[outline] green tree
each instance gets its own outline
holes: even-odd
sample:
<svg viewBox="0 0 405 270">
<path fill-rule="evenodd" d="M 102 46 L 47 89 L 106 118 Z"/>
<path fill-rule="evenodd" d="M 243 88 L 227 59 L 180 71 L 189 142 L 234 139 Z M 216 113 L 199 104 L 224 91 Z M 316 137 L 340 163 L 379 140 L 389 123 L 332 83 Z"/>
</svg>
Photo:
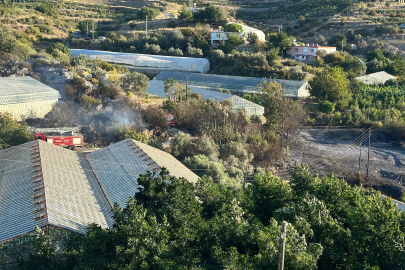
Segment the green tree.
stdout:
<svg viewBox="0 0 405 270">
<path fill-rule="evenodd" d="M 243 27 L 240 25 L 235 23 L 231 23 L 227 25 L 226 24 L 225 31 L 228 32 L 238 32 L 242 33 L 243 31 Z"/>
<path fill-rule="evenodd" d="M 143 6 L 137 13 L 137 18 L 140 20 L 146 20 L 146 15 L 148 18 L 148 20 L 154 20 L 160 13 L 160 11 L 158 9 L 154 8 L 150 8 L 146 6 Z"/>
<path fill-rule="evenodd" d="M 164 92 L 165 92 L 167 97 L 172 97 L 174 98 L 176 94 L 175 91 L 175 80 L 171 78 L 169 78 L 165 81 L 164 86 Z"/>
<path fill-rule="evenodd" d="M 328 45 L 336 46 L 338 50 L 339 49 L 342 49 L 346 45 L 347 39 L 346 35 L 342 34 L 338 34 L 331 38 L 331 39 L 328 43 L 330 44 Z"/>
<path fill-rule="evenodd" d="M 292 36 L 290 36 L 286 33 L 282 31 L 278 32 L 269 36 L 269 42 L 273 43 L 274 46 L 280 48 L 282 53 L 283 53 L 283 51 L 287 49 L 292 45 L 293 41 L 295 38 Z"/>
<path fill-rule="evenodd" d="M 141 73 L 136 72 L 132 72 L 134 73 L 127 74 L 123 81 L 123 85 L 124 89 L 127 89 L 134 92 L 141 93 L 145 93 L 147 88 L 149 87 L 149 78 L 145 75 Z"/>
<path fill-rule="evenodd" d="M 22 144 L 28 142 L 32 137 L 27 131 L 27 127 L 25 123 L 18 123 L 13 119 L 11 115 L 7 114 L 0 114 L 0 149 Z"/>
<path fill-rule="evenodd" d="M 178 18 L 185 21 L 189 21 L 193 18 L 193 14 L 191 10 L 192 9 L 190 9 L 185 5 L 187 4 L 183 4 L 182 8 L 179 12 L 179 14 Z"/>
<path fill-rule="evenodd" d="M 351 94 L 349 90 L 349 82 L 342 68 L 338 67 L 331 68 L 327 68 L 321 71 L 317 72 L 315 77 L 309 81 L 311 95 L 316 97 L 322 101 L 327 100 L 334 103 L 340 104 L 343 106 L 347 105 L 351 97 Z"/>
<path fill-rule="evenodd" d="M 257 34 L 253 32 L 249 32 L 247 35 L 247 41 L 252 45 L 256 44 L 258 40 L 258 38 Z"/>
</svg>

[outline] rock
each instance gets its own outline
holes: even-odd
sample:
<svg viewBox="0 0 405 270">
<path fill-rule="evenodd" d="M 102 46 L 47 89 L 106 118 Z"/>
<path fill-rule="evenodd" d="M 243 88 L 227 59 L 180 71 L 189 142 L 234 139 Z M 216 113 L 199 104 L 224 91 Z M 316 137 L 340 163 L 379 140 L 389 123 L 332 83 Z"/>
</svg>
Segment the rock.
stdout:
<svg viewBox="0 0 405 270">
<path fill-rule="evenodd" d="M 57 90 L 60 94 L 62 98 L 66 97 L 65 90 L 66 87 L 73 78 L 73 72 L 66 69 L 60 68 L 56 68 L 49 66 L 41 66 L 34 69 L 35 72 L 37 72 L 42 75 L 41 76 L 41 81 L 51 87 Z M 57 62 L 59 61 L 54 60 Z"/>
</svg>

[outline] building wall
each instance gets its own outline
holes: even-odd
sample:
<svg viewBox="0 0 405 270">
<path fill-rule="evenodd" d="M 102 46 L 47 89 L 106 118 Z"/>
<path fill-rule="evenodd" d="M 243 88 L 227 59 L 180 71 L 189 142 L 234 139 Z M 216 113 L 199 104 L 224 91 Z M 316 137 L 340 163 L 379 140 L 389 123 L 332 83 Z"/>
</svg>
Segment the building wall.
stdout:
<svg viewBox="0 0 405 270">
<path fill-rule="evenodd" d="M 317 51 L 322 50 L 326 51 L 328 53 L 332 53 L 336 51 L 336 47 L 318 46 L 293 46 L 288 50 L 286 51 L 289 55 L 294 56 L 298 55 L 299 54 L 303 54 L 312 56 L 316 56 Z"/>
<path fill-rule="evenodd" d="M 50 100 L 46 100 L 30 102 L 22 103 L 10 104 L 0 105 L 0 113 L 7 113 L 11 114 L 13 118 L 17 121 L 22 121 L 29 118 L 43 118 L 48 113 L 52 110 L 53 106 L 58 103 L 58 99 L 52 99 Z"/>
</svg>

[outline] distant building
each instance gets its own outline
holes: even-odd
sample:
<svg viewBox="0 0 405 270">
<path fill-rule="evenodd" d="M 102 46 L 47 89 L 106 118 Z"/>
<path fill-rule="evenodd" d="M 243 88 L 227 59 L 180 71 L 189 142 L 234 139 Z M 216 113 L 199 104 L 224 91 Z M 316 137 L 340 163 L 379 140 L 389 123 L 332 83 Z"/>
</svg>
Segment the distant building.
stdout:
<svg viewBox="0 0 405 270">
<path fill-rule="evenodd" d="M 362 76 L 355 78 L 357 80 L 365 84 L 370 85 L 375 85 L 384 84 L 386 81 L 391 80 L 395 80 L 397 79 L 395 76 L 391 75 L 384 71 L 380 71 L 380 72 L 373 73 Z"/>
<path fill-rule="evenodd" d="M 211 43 L 212 45 L 226 43 L 226 40 L 228 40 L 228 36 L 233 35 L 237 35 L 238 37 L 242 37 L 247 38 L 248 33 L 254 33 L 258 36 L 258 40 L 265 42 L 266 41 L 264 32 L 258 29 L 254 28 L 242 24 L 236 23 L 232 23 L 242 26 L 242 32 L 227 32 L 220 30 L 215 31 L 211 32 Z"/>
<path fill-rule="evenodd" d="M 237 111 L 243 110 L 248 116 L 255 115 L 262 116 L 264 113 L 264 107 L 243 98 L 235 95 L 216 91 L 209 90 L 199 87 L 189 86 L 191 93 L 197 93 L 205 100 L 211 100 L 219 102 L 226 100 L 230 101 L 232 105 L 232 110 Z M 158 80 L 151 80 L 148 89 L 145 91 L 149 94 L 154 95 L 161 97 L 166 97 L 164 90 L 164 81 Z"/>
<path fill-rule="evenodd" d="M 129 198 L 139 191 L 137 180 L 140 174 L 144 174 L 148 172 L 159 172 L 163 166 L 167 168 L 171 176 L 183 177 L 194 184 L 199 178 L 179 161 L 168 153 L 131 139 L 127 139 L 120 142 L 87 154 L 71 151 L 43 141 L 39 140 L 6 149 L 0 150 L 0 222 L 0 269 L 16 269 L 16 257 L 21 254 L 26 255 L 34 250 L 34 232 L 37 225 L 47 231 L 56 247 L 65 236 L 74 233 L 86 234 L 88 224 L 95 223 L 104 228 L 113 226 L 113 220 L 111 210 L 113 203 L 117 202 L 121 208 L 125 207 Z"/>
<path fill-rule="evenodd" d="M 0 113 L 9 113 L 17 121 L 22 121 L 29 118 L 42 118 L 51 111 L 53 107 L 61 97 L 58 91 L 30 77 L 0 77 Z"/>
<path fill-rule="evenodd" d="M 324 46 L 320 46 L 317 44 L 303 44 L 302 46 L 298 45 L 294 45 L 289 49 L 285 52 L 288 54 L 292 57 L 293 57 L 297 60 L 306 61 L 315 61 L 317 58 L 317 52 L 321 50 L 325 51 L 327 54 L 332 53 L 336 51 L 336 47 Z"/>
<path fill-rule="evenodd" d="M 82 55 L 86 55 L 90 58 L 98 58 L 107 62 L 130 65 L 136 68 L 155 70 L 162 70 L 183 71 L 205 73 L 210 70 L 210 63 L 208 59 L 204 58 L 181 57 L 173 56 L 153 55 L 145 54 L 127 53 L 104 51 L 81 49 L 70 49 L 72 57 Z"/>
<path fill-rule="evenodd" d="M 286 97 L 301 98 L 310 96 L 308 88 L 308 82 L 294 80 L 272 79 L 266 79 L 254 77 L 248 77 L 234 76 L 210 74 L 203 74 L 184 72 L 176 72 L 164 71 L 155 76 L 154 80 L 159 80 L 165 82 L 169 77 L 184 84 L 188 80 L 188 85 L 205 89 L 217 91 L 220 89 L 229 90 L 234 94 L 250 93 L 253 94 L 261 92 L 258 85 L 264 81 L 268 82 L 273 81 L 280 83 L 282 87 L 286 92 Z"/>
</svg>

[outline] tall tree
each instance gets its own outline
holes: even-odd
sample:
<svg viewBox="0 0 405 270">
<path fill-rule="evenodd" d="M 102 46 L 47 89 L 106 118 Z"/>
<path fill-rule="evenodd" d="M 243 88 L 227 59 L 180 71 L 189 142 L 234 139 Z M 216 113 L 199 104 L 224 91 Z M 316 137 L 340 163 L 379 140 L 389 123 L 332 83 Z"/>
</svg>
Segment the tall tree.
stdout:
<svg viewBox="0 0 405 270">
<path fill-rule="evenodd" d="M 317 72 L 315 77 L 309 81 L 311 95 L 318 98 L 320 101 L 327 100 L 339 104 L 343 106 L 347 105 L 351 97 L 351 93 L 349 90 L 349 82 L 342 68 L 338 67 L 334 67 L 332 68 L 326 68 L 322 70 Z"/>
</svg>

